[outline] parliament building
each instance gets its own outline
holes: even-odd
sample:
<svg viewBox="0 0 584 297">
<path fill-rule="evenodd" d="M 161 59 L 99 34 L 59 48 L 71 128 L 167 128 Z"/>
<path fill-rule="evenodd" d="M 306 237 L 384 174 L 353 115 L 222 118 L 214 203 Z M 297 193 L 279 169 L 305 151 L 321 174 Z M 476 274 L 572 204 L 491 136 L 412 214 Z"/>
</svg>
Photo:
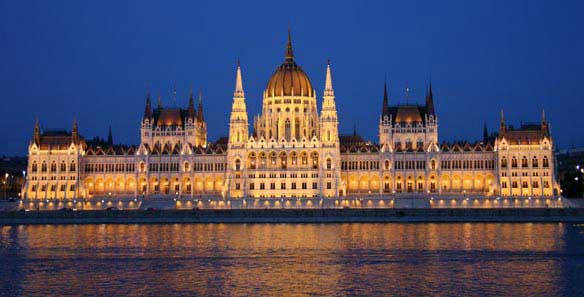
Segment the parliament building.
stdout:
<svg viewBox="0 0 584 297">
<path fill-rule="evenodd" d="M 381 103 L 378 126 L 379 135 L 377 143 L 364 140 L 359 135 L 339 135 L 339 124 L 331 65 L 327 63 L 325 71 L 325 83 L 321 101 L 308 76 L 295 59 L 289 35 L 285 58 L 271 76 L 264 91 L 261 113 L 254 117 L 250 127 L 241 67 L 237 64 L 229 125 L 229 136 L 216 142 L 209 142 L 201 94 L 196 105 L 192 91 L 186 108 L 164 106 L 159 96 L 155 107 L 148 92 L 140 128 L 140 145 L 114 144 L 110 135 L 107 140 L 82 138 L 75 120 L 71 131 L 41 131 L 38 119 L 28 149 L 28 170 L 21 196 L 28 201 L 102 200 L 115 198 L 210 199 L 229 201 L 261 199 L 279 201 L 301 199 L 341 199 L 345 197 L 375 197 L 382 200 L 403 197 L 437 198 L 442 197 L 470 197 L 482 199 L 508 197 L 558 197 L 559 187 L 554 175 L 554 147 L 548 123 L 543 113 L 539 123 L 512 127 L 505 122 L 502 111 L 498 134 L 484 132 L 483 141 L 447 143 L 439 140 L 439 117 L 435 110 L 432 86 L 428 86 L 423 104 L 392 104 L 385 87 Z"/>
</svg>

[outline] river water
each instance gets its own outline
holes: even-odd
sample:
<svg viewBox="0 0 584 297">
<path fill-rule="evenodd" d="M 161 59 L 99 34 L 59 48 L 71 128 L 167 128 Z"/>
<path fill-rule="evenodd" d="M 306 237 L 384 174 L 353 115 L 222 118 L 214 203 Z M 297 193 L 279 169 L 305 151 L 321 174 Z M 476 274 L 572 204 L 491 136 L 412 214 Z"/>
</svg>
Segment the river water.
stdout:
<svg viewBox="0 0 584 297">
<path fill-rule="evenodd" d="M 89 295 L 112 296 L 228 295 L 235 296 L 309 295 L 346 296 L 380 295 L 389 296 L 433 295 L 444 296 L 584 296 L 584 225 L 524 223 L 519 224 L 471 223 L 429 224 L 200 224 L 150 225 L 57 225 L 0 227 L 0 294 L 11 296 Z"/>
</svg>

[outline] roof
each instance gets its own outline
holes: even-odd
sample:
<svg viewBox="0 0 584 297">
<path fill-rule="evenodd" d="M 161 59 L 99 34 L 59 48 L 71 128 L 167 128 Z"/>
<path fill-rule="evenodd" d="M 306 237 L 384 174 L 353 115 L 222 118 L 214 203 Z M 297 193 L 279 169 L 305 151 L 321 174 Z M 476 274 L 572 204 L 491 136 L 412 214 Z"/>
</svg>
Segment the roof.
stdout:
<svg viewBox="0 0 584 297">
<path fill-rule="evenodd" d="M 158 108 L 154 110 L 153 115 L 154 120 L 153 123 L 157 126 L 178 127 L 182 127 L 187 120 L 189 114 L 188 110 L 179 108 Z"/>
<path fill-rule="evenodd" d="M 387 108 L 382 116 L 391 116 L 391 117 L 395 123 L 414 123 L 425 122 L 425 118 L 423 115 L 427 114 L 427 110 L 425 106 L 417 105 L 399 105 L 393 106 Z"/>
<path fill-rule="evenodd" d="M 527 124 L 523 124 L 518 128 L 514 128 L 513 126 L 509 126 L 505 127 L 505 129 L 500 131 L 500 137 L 505 139 L 511 144 L 538 144 L 544 138 L 549 136 L 549 130 L 544 126 L 540 124 L 533 124 L 529 123 Z"/>
</svg>

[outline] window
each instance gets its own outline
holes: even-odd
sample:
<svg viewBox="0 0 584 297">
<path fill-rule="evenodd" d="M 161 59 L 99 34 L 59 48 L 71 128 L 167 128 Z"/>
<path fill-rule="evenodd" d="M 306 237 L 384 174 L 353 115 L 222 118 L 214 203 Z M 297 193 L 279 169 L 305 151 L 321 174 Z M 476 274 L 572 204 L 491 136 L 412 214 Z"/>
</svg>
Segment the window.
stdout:
<svg viewBox="0 0 584 297">
<path fill-rule="evenodd" d="M 518 165 L 517 160 L 514 156 L 512 159 L 512 168 L 517 168 Z"/>
<path fill-rule="evenodd" d="M 518 188 L 518 184 L 517 181 L 513 181 L 512 184 L 512 188 Z"/>
<path fill-rule="evenodd" d="M 32 167 L 31 171 L 33 172 L 37 172 L 38 168 L 37 164 L 35 161 L 32 165 Z"/>
<path fill-rule="evenodd" d="M 50 172 L 56 172 L 57 168 L 56 164 L 57 163 L 53 162 L 50 167 Z"/>
<path fill-rule="evenodd" d="M 523 181 L 522 184 L 522 188 L 528 188 L 528 182 L 527 181 Z"/>
<path fill-rule="evenodd" d="M 318 184 L 315 182 L 313 182 L 312 185 L 312 189 L 317 189 L 318 188 Z"/>
<path fill-rule="evenodd" d="M 60 170 L 61 172 L 65 172 L 66 171 L 66 167 L 67 167 L 65 163 L 66 162 L 62 162 L 60 166 Z"/>
<path fill-rule="evenodd" d="M 241 162 L 238 158 L 235 162 L 235 170 L 237 171 L 241 170 Z"/>
<path fill-rule="evenodd" d="M 522 159 L 522 168 L 527 168 L 528 166 L 528 161 L 526 157 L 524 156 Z"/>
<path fill-rule="evenodd" d="M 250 190 L 254 190 L 255 189 L 255 185 L 253 182 L 249 184 L 249 188 Z"/>
<path fill-rule="evenodd" d="M 543 168 L 548 168 L 549 166 L 549 161 L 547 157 L 548 156 L 544 156 L 543 161 Z"/>
<path fill-rule="evenodd" d="M 502 183 L 502 188 L 507 188 L 507 183 L 508 182 L 504 181 Z"/>
<path fill-rule="evenodd" d="M 303 190 L 307 189 L 307 183 L 306 182 L 302 182 L 301 186 L 302 184 L 302 188 Z"/>
<path fill-rule="evenodd" d="M 329 157 L 326 162 L 327 162 L 326 165 L 327 163 L 326 167 L 328 170 L 332 169 L 332 161 Z"/>
<path fill-rule="evenodd" d="M 538 160 L 535 156 L 532 161 L 532 167 L 534 168 L 538 168 Z"/>
<path fill-rule="evenodd" d="M 281 184 L 281 189 L 285 190 L 286 188 L 286 184 L 287 183 L 283 182 Z"/>
<path fill-rule="evenodd" d="M 270 188 L 271 190 L 275 190 L 276 187 L 274 182 L 273 182 L 271 183 L 270 184 Z"/>
<path fill-rule="evenodd" d="M 327 189 L 332 189 L 332 183 L 331 182 L 327 182 L 327 186 L 326 184 Z"/>
<path fill-rule="evenodd" d="M 501 168 L 507 168 L 507 160 L 504 156 L 501 161 Z"/>
<path fill-rule="evenodd" d="M 539 185 L 538 181 L 533 181 L 533 188 L 539 188 Z"/>
</svg>

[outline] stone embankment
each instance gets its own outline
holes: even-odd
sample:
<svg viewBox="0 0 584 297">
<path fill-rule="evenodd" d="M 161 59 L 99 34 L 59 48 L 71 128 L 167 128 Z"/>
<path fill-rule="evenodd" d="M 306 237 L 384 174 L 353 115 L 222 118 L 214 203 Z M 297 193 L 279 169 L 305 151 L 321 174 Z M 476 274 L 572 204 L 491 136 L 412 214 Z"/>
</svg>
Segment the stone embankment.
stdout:
<svg viewBox="0 0 584 297">
<path fill-rule="evenodd" d="M 74 211 L 20 211 L 0 212 L 0 225 L 41 224 L 98 224 L 197 223 L 343 223 L 388 222 L 567 222 L 584 223 L 584 208 L 534 208 L 530 209 L 236 209 L 222 210 L 210 209 L 188 210 L 148 210 Z"/>
</svg>

